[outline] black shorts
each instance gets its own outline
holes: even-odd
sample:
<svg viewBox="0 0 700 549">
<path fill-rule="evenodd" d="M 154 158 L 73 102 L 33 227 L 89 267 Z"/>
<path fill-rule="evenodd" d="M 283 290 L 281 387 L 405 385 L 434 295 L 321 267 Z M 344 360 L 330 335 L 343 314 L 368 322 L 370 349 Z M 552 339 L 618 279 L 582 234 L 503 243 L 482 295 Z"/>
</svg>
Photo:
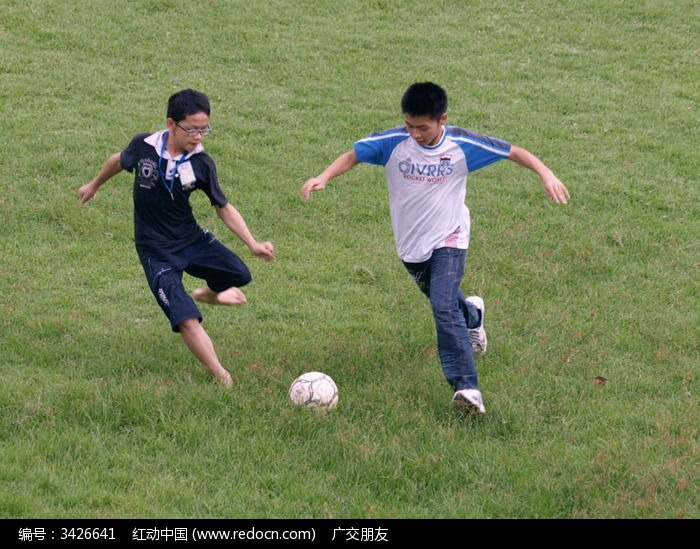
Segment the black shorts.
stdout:
<svg viewBox="0 0 700 549">
<path fill-rule="evenodd" d="M 191 318 L 196 318 L 201 322 L 202 316 L 194 300 L 185 289 L 183 283 L 183 273 L 205 280 L 208 287 L 215 291 L 220 292 L 232 287 L 241 287 L 249 283 L 252 278 L 248 267 L 237 255 L 227 248 L 210 233 L 204 231 L 201 237 L 194 243 L 177 253 L 161 257 L 152 253 L 139 252 L 139 257 L 151 290 L 161 308 L 168 318 L 173 331 L 178 332 L 180 323 Z"/>
</svg>

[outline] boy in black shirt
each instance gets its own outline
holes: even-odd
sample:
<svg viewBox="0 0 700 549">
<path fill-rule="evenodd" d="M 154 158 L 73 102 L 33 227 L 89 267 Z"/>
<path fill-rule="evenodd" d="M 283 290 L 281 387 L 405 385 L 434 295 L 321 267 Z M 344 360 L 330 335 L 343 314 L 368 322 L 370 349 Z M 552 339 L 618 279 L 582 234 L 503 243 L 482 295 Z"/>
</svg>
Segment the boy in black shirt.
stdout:
<svg viewBox="0 0 700 549">
<path fill-rule="evenodd" d="M 103 183 L 123 170 L 135 173 L 133 193 L 135 246 L 151 289 L 159 305 L 170 321 L 172 330 L 180 333 L 186 345 L 219 382 L 229 388 L 232 384 L 231 375 L 221 364 L 210 338 L 201 325 L 202 316 L 192 298 L 200 302 L 232 306 L 246 303 L 246 298 L 240 288 L 251 281 L 250 271 L 241 259 L 196 222 L 189 201 L 190 194 L 197 189 L 204 191 L 224 224 L 257 256 L 266 260 L 273 260 L 275 253 L 272 242 L 256 242 L 239 211 L 229 203 L 219 184 L 214 162 L 204 150 L 201 140 L 212 131 L 209 125 L 210 105 L 206 95 L 188 88 L 169 97 L 167 116 L 167 129 L 151 134 L 140 134 L 134 137 L 126 149 L 109 157 L 96 177 L 77 191 L 82 204 L 93 198 Z M 188 295 L 182 283 L 183 271 L 207 282 Z"/>
</svg>

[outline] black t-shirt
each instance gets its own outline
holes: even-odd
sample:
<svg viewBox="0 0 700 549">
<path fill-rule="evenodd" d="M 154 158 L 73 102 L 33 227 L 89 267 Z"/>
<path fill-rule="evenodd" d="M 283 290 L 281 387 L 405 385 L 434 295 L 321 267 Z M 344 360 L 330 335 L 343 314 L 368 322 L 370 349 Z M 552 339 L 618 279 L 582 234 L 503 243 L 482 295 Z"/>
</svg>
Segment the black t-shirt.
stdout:
<svg viewBox="0 0 700 549">
<path fill-rule="evenodd" d="M 202 150 L 188 156 L 184 159 L 177 157 L 170 162 L 171 167 L 178 161 L 184 160 L 183 164 L 190 163 L 194 177 L 182 177 L 178 174 L 174 179 L 164 179 L 168 169 L 168 159 L 160 156 L 163 131 L 156 134 L 140 134 L 135 136 L 125 150 L 121 152 L 120 160 L 122 168 L 135 174 L 133 191 L 135 244 L 139 254 L 154 254 L 160 256 L 176 253 L 195 241 L 201 235 L 203 230 L 195 220 L 189 200 L 190 193 L 199 188 L 206 193 L 212 205 L 222 207 L 228 203 L 218 181 L 215 164 L 211 157 Z"/>
</svg>

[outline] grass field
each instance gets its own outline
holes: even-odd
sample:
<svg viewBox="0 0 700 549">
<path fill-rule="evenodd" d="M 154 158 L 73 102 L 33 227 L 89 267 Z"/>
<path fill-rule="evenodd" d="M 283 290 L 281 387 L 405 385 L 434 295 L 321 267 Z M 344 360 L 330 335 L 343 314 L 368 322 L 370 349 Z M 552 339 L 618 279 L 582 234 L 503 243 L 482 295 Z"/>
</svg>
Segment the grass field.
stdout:
<svg viewBox="0 0 700 549">
<path fill-rule="evenodd" d="M 7 0 L 0 5 L 0 104 L 2 108 L 0 199 L 0 365 L 0 517 L 220 518 L 700 518 L 698 377 L 700 213 L 698 198 L 698 107 L 700 7 L 690 0 L 487 2 L 389 0 L 111 1 Z M 440 82 L 450 94 L 449 122 L 511 141 L 541 156 L 573 193 L 568 207 L 549 202 L 535 175 L 506 161 L 471 175 L 467 200 L 473 215 L 472 241 L 463 289 L 486 299 L 489 352 L 477 361 L 488 414 L 467 418 L 450 407 L 451 392 L 441 376 L 430 309 L 394 254 L 383 170 L 362 165 L 304 203 L 299 187 L 362 136 L 402 123 L 399 96 L 410 83 L 422 80 Z M 204 144 L 216 161 L 225 192 L 258 238 L 274 241 L 279 257 L 269 264 L 256 259 L 222 226 L 203 194 L 193 201 L 199 221 L 245 258 L 254 275 L 246 308 L 203 308 L 205 324 L 236 384 L 230 392 L 214 384 L 169 327 L 148 290 L 132 244 L 131 177 L 123 173 L 105 185 L 93 202 L 80 207 L 75 190 L 95 175 L 108 155 L 124 148 L 135 133 L 163 128 L 168 95 L 189 86 L 211 97 L 213 131 Z M 305 370 L 325 370 L 339 383 L 340 404 L 322 417 L 290 406 L 286 392 L 294 377 Z"/>
</svg>

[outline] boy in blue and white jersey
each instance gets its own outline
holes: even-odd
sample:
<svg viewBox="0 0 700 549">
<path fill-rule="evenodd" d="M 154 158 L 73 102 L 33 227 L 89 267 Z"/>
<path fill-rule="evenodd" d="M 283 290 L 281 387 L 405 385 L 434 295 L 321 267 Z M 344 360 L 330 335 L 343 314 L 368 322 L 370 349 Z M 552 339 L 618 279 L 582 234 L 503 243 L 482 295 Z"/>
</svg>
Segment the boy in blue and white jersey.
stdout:
<svg viewBox="0 0 700 549">
<path fill-rule="evenodd" d="M 388 185 L 391 217 L 397 253 L 421 290 L 430 300 L 436 327 L 438 350 L 445 378 L 454 390 L 453 403 L 478 413 L 485 412 L 473 355 L 486 352 L 487 342 L 484 326 L 484 302 L 479 296 L 465 297 L 460 288 L 465 267 L 470 231 L 470 214 L 465 202 L 468 174 L 502 159 L 508 159 L 537 173 L 540 177 L 545 191 L 554 202 L 567 204 L 569 191 L 546 165 L 530 152 L 505 141 L 447 124 L 447 95 L 444 89 L 431 82 L 411 84 L 400 101 L 406 125 L 373 134 L 356 142 L 351 150 L 341 155 L 319 175 L 306 181 L 302 188 L 302 197 L 307 200 L 312 192 L 324 189 L 330 180 L 348 171 L 360 162 L 384 166 Z"/>
</svg>

